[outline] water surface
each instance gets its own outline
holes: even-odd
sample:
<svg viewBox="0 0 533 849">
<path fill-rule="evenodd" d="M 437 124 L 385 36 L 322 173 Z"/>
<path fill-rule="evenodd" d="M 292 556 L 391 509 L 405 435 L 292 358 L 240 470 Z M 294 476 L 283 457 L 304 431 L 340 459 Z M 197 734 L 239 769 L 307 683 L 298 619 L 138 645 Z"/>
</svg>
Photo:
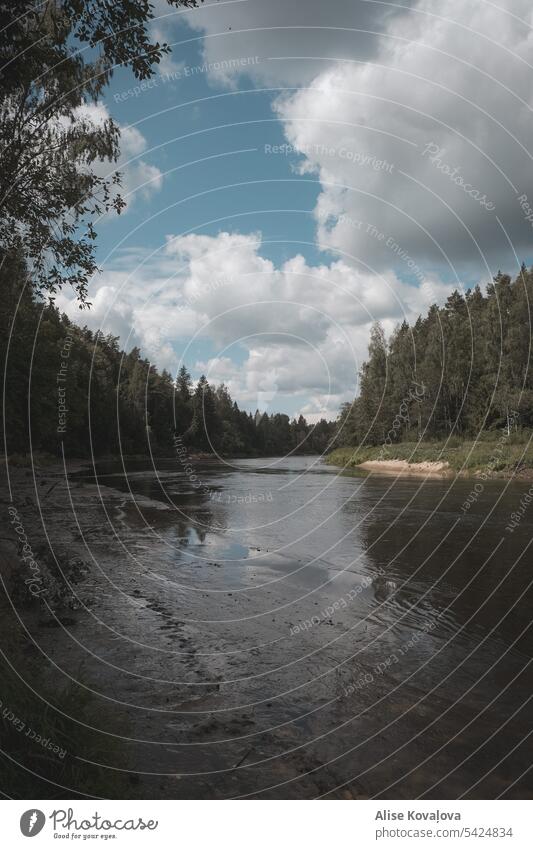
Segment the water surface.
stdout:
<svg viewBox="0 0 533 849">
<path fill-rule="evenodd" d="M 512 534 L 505 528 L 529 485 L 489 480 L 464 511 L 474 480 L 400 478 L 374 474 L 342 474 L 316 456 L 229 461 L 193 461 L 193 477 L 175 459 L 109 464 L 72 476 L 74 501 L 96 483 L 101 489 L 101 511 L 97 522 L 91 511 L 77 510 L 81 539 L 97 565 L 86 588 L 87 608 L 75 627 L 75 642 L 48 646 L 62 664 L 77 668 L 127 715 L 130 754 L 153 795 L 220 797 L 251 795 L 261 797 L 489 797 L 531 796 L 531 666 L 531 522 L 527 513 Z"/>
</svg>

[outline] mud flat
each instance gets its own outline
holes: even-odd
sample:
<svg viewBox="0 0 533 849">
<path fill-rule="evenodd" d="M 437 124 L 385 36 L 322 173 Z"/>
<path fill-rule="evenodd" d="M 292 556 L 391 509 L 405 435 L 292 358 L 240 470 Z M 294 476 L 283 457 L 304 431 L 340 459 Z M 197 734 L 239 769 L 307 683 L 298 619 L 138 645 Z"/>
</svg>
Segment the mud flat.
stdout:
<svg viewBox="0 0 533 849">
<path fill-rule="evenodd" d="M 319 772 L 327 757 L 307 750 L 305 740 L 320 736 L 323 719 L 312 714 L 331 698 L 331 682 L 324 680 L 332 661 L 328 656 L 299 664 L 300 655 L 319 653 L 324 637 L 334 630 L 331 616 L 338 613 L 338 594 L 353 593 L 352 610 L 374 598 L 371 586 L 358 575 L 340 576 L 332 593 L 315 589 L 328 579 L 326 563 L 307 568 L 300 560 L 257 546 L 230 541 L 189 491 L 186 477 L 172 474 L 169 485 L 180 502 L 178 509 L 155 497 L 112 487 L 113 474 L 97 482 L 76 463 L 71 474 L 59 465 L 39 469 L 9 468 L 10 496 L 5 473 L 2 482 L 3 525 L 0 555 L 4 589 L 1 606 L 33 658 L 33 686 L 41 693 L 69 691 L 89 700 L 93 728 L 101 740 L 97 758 L 78 741 L 71 756 L 99 764 L 107 776 L 117 775 L 117 793 L 150 798 L 217 798 L 252 795 L 313 798 L 339 783 Z M 367 795 L 364 786 L 352 782 L 338 794 Z M 1 614 L 0 639 L 6 646 L 8 618 Z M 24 676 L 28 657 L 17 655 L 12 660 Z M 214 507 L 224 512 L 226 503 L 214 501 Z M 130 782 L 128 792 L 118 778 Z M 140 477 L 129 478 L 140 486 Z"/>
<path fill-rule="evenodd" d="M 532 728 L 523 693 L 531 690 L 527 665 L 533 651 L 526 629 L 530 622 L 530 563 L 521 554 L 530 541 L 531 523 L 527 514 L 507 541 L 491 571 L 483 570 L 528 484 L 489 481 L 460 524 L 455 519 L 472 488 L 472 481 L 456 479 L 451 488 L 438 469 L 430 486 L 421 487 L 411 471 L 392 483 L 377 474 L 361 474 L 357 484 L 314 458 L 292 457 L 277 461 L 249 460 L 230 465 L 207 458 L 194 461 L 201 488 L 195 488 L 173 458 L 126 462 L 72 471 L 61 467 L 9 468 L 11 493 L 4 478 L 2 493 L 0 639 L 17 670 L 40 693 L 74 692 L 67 711 L 75 720 L 60 768 L 72 764 L 72 780 L 81 794 L 117 798 L 313 798 L 318 797 L 453 798 L 466 793 L 482 798 L 531 796 L 530 751 L 520 745 Z M 22 706 L 13 712 L 53 741 L 58 732 L 29 717 Z M 52 787 L 22 798 L 68 797 L 68 789 Z M 8 639 L 17 625 L 22 635 L 16 657 Z M 492 508 L 491 526 L 474 533 Z M 494 626 L 512 606 L 513 613 L 495 633 Z M 86 775 L 99 768 L 89 790 Z M 483 747 L 490 738 L 490 764 Z M 470 589 L 477 573 L 484 579 Z"/>
</svg>

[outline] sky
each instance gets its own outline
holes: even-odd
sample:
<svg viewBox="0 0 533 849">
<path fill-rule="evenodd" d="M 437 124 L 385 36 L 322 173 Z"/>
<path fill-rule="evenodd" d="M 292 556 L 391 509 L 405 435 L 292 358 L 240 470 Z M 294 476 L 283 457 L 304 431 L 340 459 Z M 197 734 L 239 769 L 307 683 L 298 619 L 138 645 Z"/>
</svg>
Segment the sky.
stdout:
<svg viewBox="0 0 533 849">
<path fill-rule="evenodd" d="M 335 417 L 342 402 L 353 400 L 373 321 L 380 321 L 389 335 L 402 320 L 413 321 L 433 303 L 442 304 L 453 290 L 485 285 L 500 268 L 515 276 L 522 262 L 532 264 L 533 190 L 533 9 L 527 0 L 422 0 L 398 3 L 369 0 L 221 0 L 187 11 L 156 0 L 152 34 L 173 47 L 144 86 L 129 72 L 117 70 L 101 104 L 83 107 L 95 122 L 111 115 L 121 126 L 124 213 L 105 216 L 97 225 L 99 272 L 90 283 L 91 309 L 81 314 L 73 296 L 63 291 L 57 305 L 76 321 L 118 335 L 126 351 L 137 345 L 156 366 L 175 373 L 184 362 L 196 380 L 204 372 L 211 383 L 224 383 L 244 409 L 304 414 L 310 422 Z M 101 163 L 101 174 L 110 173 L 111 165 Z"/>
</svg>

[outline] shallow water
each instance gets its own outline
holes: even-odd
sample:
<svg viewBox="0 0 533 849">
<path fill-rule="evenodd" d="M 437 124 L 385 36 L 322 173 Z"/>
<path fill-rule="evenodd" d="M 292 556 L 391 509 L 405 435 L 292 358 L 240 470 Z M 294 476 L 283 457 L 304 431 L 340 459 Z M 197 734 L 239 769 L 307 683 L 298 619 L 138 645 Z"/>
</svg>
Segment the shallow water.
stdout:
<svg viewBox="0 0 533 849">
<path fill-rule="evenodd" d="M 526 515 L 512 533 L 505 528 L 529 485 L 489 480 L 464 511 L 474 480 L 399 478 L 374 474 L 343 474 L 314 456 L 263 460 L 195 461 L 192 481 L 175 459 L 159 460 L 155 469 L 140 461 L 106 465 L 70 477 L 81 542 L 93 561 L 93 572 L 81 591 L 85 607 L 62 637 L 41 631 L 40 641 L 56 662 L 90 684 L 96 696 L 125 714 L 125 747 L 136 772 L 144 775 L 146 795 L 225 797 L 248 795 L 267 797 L 363 796 L 455 798 L 459 797 L 531 796 L 532 671 L 530 518 Z M 94 482 L 102 489 L 99 515 L 80 506 L 84 491 Z"/>
</svg>

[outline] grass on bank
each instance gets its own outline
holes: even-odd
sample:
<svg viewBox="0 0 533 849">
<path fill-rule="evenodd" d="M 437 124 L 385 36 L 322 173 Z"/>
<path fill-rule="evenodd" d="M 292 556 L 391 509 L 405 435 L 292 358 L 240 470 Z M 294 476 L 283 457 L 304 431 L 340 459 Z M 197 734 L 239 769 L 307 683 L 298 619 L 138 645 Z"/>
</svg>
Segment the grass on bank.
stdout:
<svg viewBox="0 0 533 849">
<path fill-rule="evenodd" d="M 454 436 L 448 440 L 429 442 L 407 442 L 386 446 L 348 446 L 335 449 L 327 458 L 328 463 L 339 466 L 353 468 L 366 461 L 384 460 L 405 460 L 411 463 L 430 462 L 447 462 L 452 470 L 467 472 L 509 473 L 525 469 L 533 469 L 533 447 L 532 434 L 521 431 L 508 437 L 502 432 L 496 439 L 492 433 L 490 438 L 485 437 L 476 441 L 463 441 Z"/>
</svg>

